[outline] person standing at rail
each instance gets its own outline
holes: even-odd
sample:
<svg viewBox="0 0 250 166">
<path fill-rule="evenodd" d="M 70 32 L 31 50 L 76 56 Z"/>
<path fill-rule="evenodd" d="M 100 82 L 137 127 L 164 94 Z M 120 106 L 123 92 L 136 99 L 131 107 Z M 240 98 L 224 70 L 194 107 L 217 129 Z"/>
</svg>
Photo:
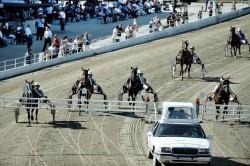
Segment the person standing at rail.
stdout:
<svg viewBox="0 0 250 166">
<path fill-rule="evenodd" d="M 47 45 L 51 46 L 52 40 L 52 33 L 49 26 L 47 26 L 45 31 L 44 33 L 45 41 L 44 39 L 43 53 L 46 49 Z"/>
</svg>

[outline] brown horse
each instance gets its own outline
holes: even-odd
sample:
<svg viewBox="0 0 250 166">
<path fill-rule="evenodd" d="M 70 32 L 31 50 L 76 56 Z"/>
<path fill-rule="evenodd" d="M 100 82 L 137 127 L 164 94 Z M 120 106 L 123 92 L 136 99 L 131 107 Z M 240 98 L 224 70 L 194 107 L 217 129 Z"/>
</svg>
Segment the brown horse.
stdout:
<svg viewBox="0 0 250 166">
<path fill-rule="evenodd" d="M 183 41 L 182 39 L 182 49 L 181 49 L 176 57 L 176 64 L 180 64 L 181 67 L 179 75 L 182 77 L 182 81 L 183 79 L 183 75 L 185 71 L 185 74 L 188 69 L 188 77 L 190 77 L 190 72 L 192 64 L 193 58 L 188 48 L 189 42 L 188 44 L 188 40 Z M 184 63 L 186 66 L 185 70 L 183 69 L 184 67 Z"/>
<path fill-rule="evenodd" d="M 217 120 L 219 116 L 220 112 L 220 106 L 218 105 L 225 105 L 224 108 L 223 114 L 227 114 L 228 113 L 227 110 L 228 106 L 227 106 L 230 101 L 230 95 L 234 96 L 232 102 L 234 102 L 240 105 L 240 102 L 239 102 L 237 97 L 232 91 L 229 85 L 230 85 L 229 77 L 228 79 L 224 79 L 222 76 L 220 83 L 216 89 L 216 90 L 213 95 L 213 93 L 208 94 L 207 98 L 207 102 L 208 101 L 214 100 L 216 107 L 216 113 L 217 111 L 216 120 Z M 223 118 L 224 120 L 224 115 Z"/>
<path fill-rule="evenodd" d="M 78 95 L 78 100 L 77 104 L 80 110 L 82 104 L 81 99 L 82 96 L 85 97 L 86 100 L 90 100 L 93 93 L 94 94 L 99 94 L 104 96 L 104 100 L 107 100 L 107 96 L 106 95 L 103 91 L 101 87 L 97 84 L 93 84 L 93 82 L 89 76 L 88 73 L 89 69 L 83 69 L 82 67 L 83 74 L 81 78 L 77 79 L 77 80 L 72 87 L 69 93 L 68 98 L 68 99 L 72 99 L 73 95 Z M 68 100 L 68 108 L 71 108 L 72 104 L 72 100 Z M 87 104 L 87 109 L 88 107 L 89 101 L 84 101 L 84 104 Z M 107 105 L 107 102 L 104 102 L 105 105 Z"/>
<path fill-rule="evenodd" d="M 230 34 L 228 38 L 227 43 L 225 47 L 225 56 L 227 56 L 228 52 L 228 47 L 230 44 L 230 49 L 231 55 L 232 57 L 234 53 L 235 58 L 237 53 L 237 48 L 239 51 L 239 56 L 241 53 L 241 42 L 240 38 L 236 33 L 235 31 L 236 27 L 230 26 Z M 233 49 L 233 53 L 232 51 Z"/>
<path fill-rule="evenodd" d="M 148 93 L 152 93 L 154 96 L 154 101 L 157 102 L 158 100 L 158 96 L 157 94 L 151 86 L 147 84 L 148 85 L 145 85 L 143 84 L 141 79 L 138 75 L 137 71 L 138 71 L 137 67 L 131 67 L 131 74 L 126 83 L 124 83 L 118 96 L 118 100 L 121 101 L 123 100 L 123 94 L 128 93 L 128 101 L 136 101 L 136 97 L 138 94 L 139 93 L 143 91 L 141 90 L 145 90 Z M 142 98 L 143 102 L 145 100 L 143 96 Z M 135 105 L 135 103 L 132 104 Z"/>
</svg>

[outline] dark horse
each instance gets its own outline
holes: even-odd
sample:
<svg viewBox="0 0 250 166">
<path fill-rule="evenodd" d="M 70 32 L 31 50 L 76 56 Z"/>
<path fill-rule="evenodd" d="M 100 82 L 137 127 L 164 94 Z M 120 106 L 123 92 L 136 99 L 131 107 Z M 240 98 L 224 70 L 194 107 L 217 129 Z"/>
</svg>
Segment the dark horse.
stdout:
<svg viewBox="0 0 250 166">
<path fill-rule="evenodd" d="M 241 54 L 241 42 L 240 38 L 236 33 L 235 31 L 236 27 L 230 26 L 230 34 L 227 40 L 227 43 L 225 47 L 225 56 L 227 56 L 228 48 L 229 44 L 230 46 L 231 57 L 232 55 L 233 57 L 233 53 L 232 50 L 234 51 L 234 55 L 236 58 L 237 49 L 239 50 L 239 54 Z"/>
<path fill-rule="evenodd" d="M 181 67 L 179 75 L 182 77 L 182 81 L 183 79 L 183 75 L 185 71 L 185 74 L 188 69 L 188 77 L 190 77 L 190 72 L 193 60 L 193 57 L 188 48 L 189 42 L 188 44 L 188 40 L 183 41 L 182 39 L 182 49 L 181 49 L 176 57 L 176 64 L 180 64 Z M 184 71 L 183 67 L 184 68 L 184 63 L 186 66 Z"/>
<path fill-rule="evenodd" d="M 239 102 L 237 97 L 232 91 L 229 85 L 230 85 L 229 77 L 228 79 L 221 78 L 221 82 L 220 82 L 213 95 L 212 93 L 208 94 L 207 99 L 208 101 L 213 100 L 214 100 L 216 107 L 217 116 L 216 114 L 216 121 L 218 118 L 220 113 L 219 108 L 220 110 L 220 106 L 218 105 L 225 105 L 224 108 L 223 114 L 227 114 L 228 113 L 227 110 L 228 106 L 227 106 L 230 101 L 230 95 L 234 96 L 232 102 L 234 102 L 240 105 L 240 102 Z M 224 120 L 224 115 L 223 118 Z"/>
<path fill-rule="evenodd" d="M 119 93 L 118 100 L 121 101 L 123 100 L 123 94 L 128 93 L 128 101 L 136 101 L 136 97 L 138 94 L 140 92 L 145 89 L 144 88 L 142 81 L 141 82 L 140 78 L 137 73 L 137 68 L 131 67 L 131 75 L 128 79 L 126 83 L 124 83 L 120 92 Z M 156 92 L 154 91 L 152 87 L 147 84 L 146 92 L 151 93 L 154 95 L 154 101 L 157 102 L 158 100 L 158 96 Z M 146 99 L 142 97 L 143 101 Z M 132 104 L 135 105 L 135 103 Z"/>
<path fill-rule="evenodd" d="M 90 100 L 93 93 L 94 94 L 98 94 L 103 95 L 104 100 L 107 100 L 107 96 L 103 91 L 101 87 L 97 84 L 93 84 L 93 82 L 89 76 L 88 77 L 88 73 L 89 69 L 83 69 L 82 67 L 83 74 L 81 78 L 77 79 L 77 80 L 72 87 L 69 93 L 68 99 L 72 99 L 72 96 L 77 94 L 78 95 L 78 99 L 77 104 L 80 109 L 82 104 L 81 99 L 82 96 L 84 96 L 86 100 Z M 70 108 L 72 104 L 72 100 L 68 100 L 68 107 Z M 87 108 L 89 103 L 88 101 L 84 101 L 84 104 L 87 104 Z M 107 103 L 108 102 L 104 102 L 105 106 Z"/>
<path fill-rule="evenodd" d="M 21 98 L 20 97 L 19 101 L 21 105 L 25 105 L 28 115 L 29 126 L 31 123 L 31 119 L 32 121 L 34 120 L 33 113 L 35 109 L 36 116 L 35 119 L 37 123 L 38 121 L 38 117 L 37 119 L 39 104 L 39 102 L 43 103 L 47 103 L 50 107 L 52 116 L 53 116 L 53 124 L 55 121 L 55 106 L 52 102 L 47 99 L 46 100 L 47 96 L 44 95 L 43 91 L 38 88 L 34 87 L 40 85 L 34 85 L 34 80 L 30 81 L 25 80 L 26 82 L 26 86 L 24 89 L 24 91 Z M 42 99 L 43 98 L 45 99 Z"/>
</svg>

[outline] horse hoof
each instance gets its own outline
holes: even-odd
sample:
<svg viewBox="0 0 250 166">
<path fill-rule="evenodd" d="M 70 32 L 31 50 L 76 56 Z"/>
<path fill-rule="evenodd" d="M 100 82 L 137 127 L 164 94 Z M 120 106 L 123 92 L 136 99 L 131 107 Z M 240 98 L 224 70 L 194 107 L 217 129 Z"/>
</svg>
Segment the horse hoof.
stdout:
<svg viewBox="0 0 250 166">
<path fill-rule="evenodd" d="M 31 118 L 32 122 L 34 119 L 34 117 L 32 115 Z"/>
</svg>

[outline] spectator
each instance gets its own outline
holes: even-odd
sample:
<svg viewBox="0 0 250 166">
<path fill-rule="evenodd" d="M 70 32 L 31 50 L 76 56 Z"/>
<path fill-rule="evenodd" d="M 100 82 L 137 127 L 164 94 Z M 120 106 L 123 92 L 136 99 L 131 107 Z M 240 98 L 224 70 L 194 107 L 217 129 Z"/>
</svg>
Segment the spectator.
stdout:
<svg viewBox="0 0 250 166">
<path fill-rule="evenodd" d="M 82 35 L 77 39 L 78 45 L 78 52 L 83 51 L 84 37 L 84 35 Z"/>
<path fill-rule="evenodd" d="M 124 32 L 124 29 L 122 28 L 122 24 L 120 24 L 117 29 L 117 37 L 118 41 L 120 41 L 122 33 Z"/>
<path fill-rule="evenodd" d="M 51 46 L 52 40 L 52 33 L 50 29 L 51 28 L 47 26 L 45 31 L 44 33 L 45 41 L 44 39 L 43 53 L 46 49 L 48 43 L 49 46 Z"/>
<path fill-rule="evenodd" d="M 62 31 L 66 30 L 65 29 L 65 21 L 66 15 L 64 11 L 62 9 L 59 13 L 60 22 L 61 30 Z"/>
<path fill-rule="evenodd" d="M 22 25 L 20 24 L 19 23 L 16 29 L 16 33 L 17 43 L 21 43 L 24 44 L 26 38 L 25 31 Z"/>
<path fill-rule="evenodd" d="M 59 49 L 60 45 L 60 40 L 57 34 L 56 35 L 55 33 L 53 42 L 55 46 Z"/>
<path fill-rule="evenodd" d="M 232 10 L 236 10 L 236 0 L 233 0 L 232 3 Z"/>
<path fill-rule="evenodd" d="M 30 29 L 30 27 L 28 24 L 25 30 L 27 45 L 27 49 L 30 48 L 31 48 L 33 42 L 32 37 L 32 33 Z"/>
<path fill-rule="evenodd" d="M 86 32 L 85 31 L 84 38 L 85 50 L 88 50 L 89 48 L 90 43 L 89 34 Z"/>
<path fill-rule="evenodd" d="M 0 47 L 8 46 L 7 45 L 7 41 L 3 36 L 1 29 L 1 26 L 0 28 Z"/>
<path fill-rule="evenodd" d="M 134 36 L 134 30 L 132 25 L 128 25 L 125 30 L 126 36 L 125 35 L 126 39 L 128 39 L 135 37 Z"/>
<path fill-rule="evenodd" d="M 49 24 L 52 24 L 53 18 L 52 16 L 53 8 L 54 7 L 50 6 L 46 8 L 47 12 L 47 14 L 46 19 Z"/>
<path fill-rule="evenodd" d="M 113 30 L 112 36 L 113 42 L 113 43 L 118 42 L 117 37 L 118 30 L 118 26 L 116 26 Z"/>
<path fill-rule="evenodd" d="M 31 51 L 33 50 L 30 48 L 28 48 L 26 53 L 25 54 L 25 61 L 24 65 L 28 65 L 31 64 L 34 57 L 34 56 Z"/>
<path fill-rule="evenodd" d="M 40 40 L 38 39 L 42 40 L 44 32 L 45 22 L 45 21 L 42 17 L 42 15 L 38 16 L 40 17 L 36 22 L 37 34 L 37 38 L 35 39 Z"/>
<path fill-rule="evenodd" d="M 209 12 L 209 16 L 212 16 L 213 14 L 213 1 L 211 0 L 209 2 L 208 8 Z"/>
<path fill-rule="evenodd" d="M 153 31 L 153 19 L 152 17 L 149 23 L 149 33 L 152 33 Z"/>
<path fill-rule="evenodd" d="M 50 56 L 51 54 L 51 59 L 58 57 L 57 56 L 58 51 L 57 48 L 53 42 L 51 46 L 50 45 L 48 49 Z"/>
<path fill-rule="evenodd" d="M 202 7 L 198 12 L 198 20 L 201 20 L 202 18 L 203 6 Z"/>
</svg>

